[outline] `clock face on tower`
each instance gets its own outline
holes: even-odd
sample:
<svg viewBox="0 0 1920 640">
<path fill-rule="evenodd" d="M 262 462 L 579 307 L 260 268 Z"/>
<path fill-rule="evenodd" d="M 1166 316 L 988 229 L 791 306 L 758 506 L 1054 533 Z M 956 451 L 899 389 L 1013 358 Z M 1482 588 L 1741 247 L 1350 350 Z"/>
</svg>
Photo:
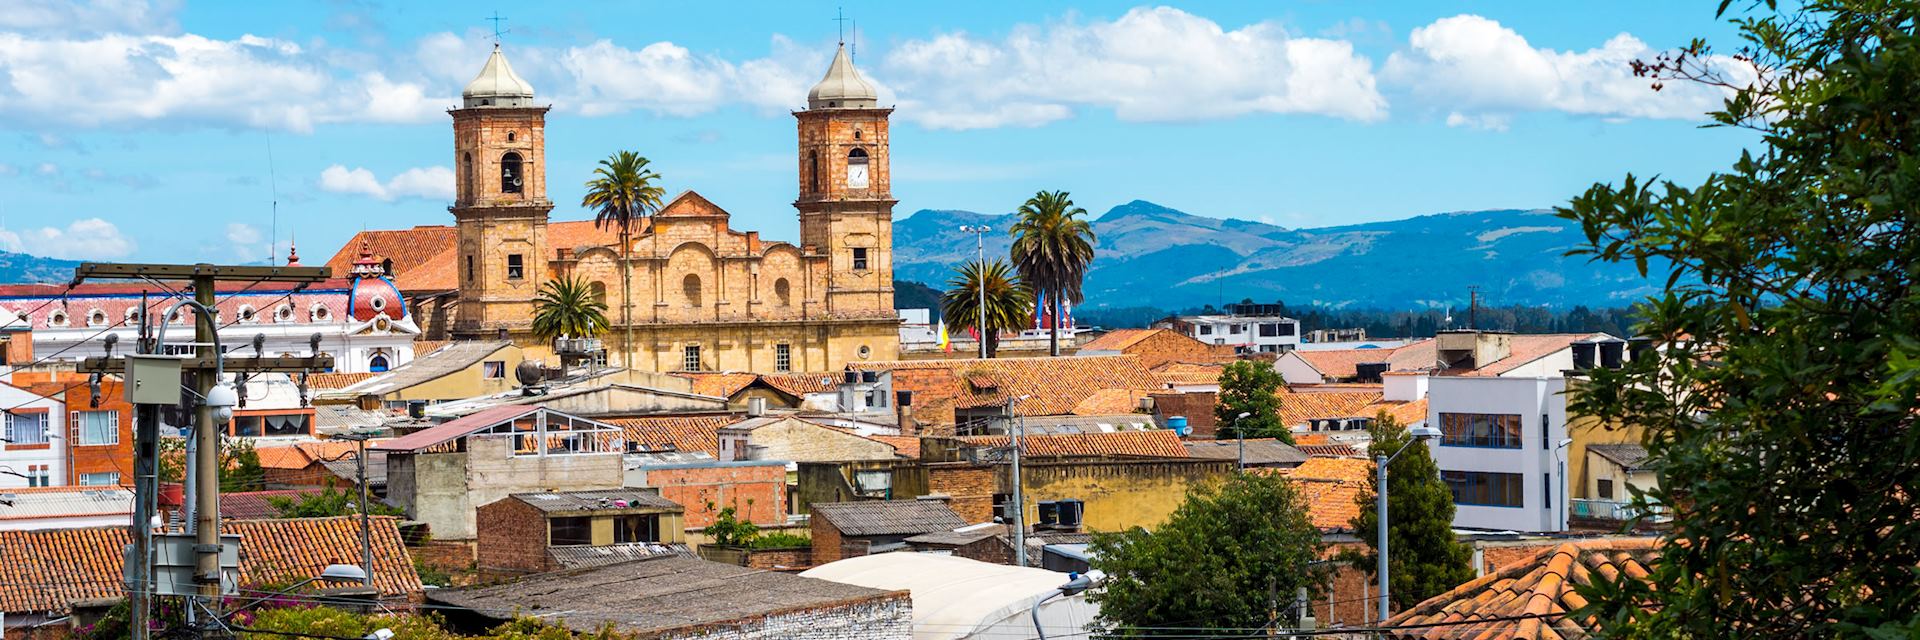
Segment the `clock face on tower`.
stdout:
<svg viewBox="0 0 1920 640">
<path fill-rule="evenodd" d="M 855 189 L 865 189 L 869 186 L 868 155 L 864 150 L 856 148 L 849 152 L 847 170 L 847 187 Z"/>
</svg>

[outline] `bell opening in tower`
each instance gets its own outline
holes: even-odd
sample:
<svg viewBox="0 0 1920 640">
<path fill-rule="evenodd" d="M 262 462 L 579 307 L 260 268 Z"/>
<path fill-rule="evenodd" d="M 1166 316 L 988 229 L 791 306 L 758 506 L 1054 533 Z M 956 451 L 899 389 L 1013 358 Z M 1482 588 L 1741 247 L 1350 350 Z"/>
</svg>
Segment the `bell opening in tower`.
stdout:
<svg viewBox="0 0 1920 640">
<path fill-rule="evenodd" d="M 503 156 L 501 163 L 501 181 L 503 193 L 522 193 L 524 178 L 521 156 L 514 152 L 509 152 Z"/>
</svg>

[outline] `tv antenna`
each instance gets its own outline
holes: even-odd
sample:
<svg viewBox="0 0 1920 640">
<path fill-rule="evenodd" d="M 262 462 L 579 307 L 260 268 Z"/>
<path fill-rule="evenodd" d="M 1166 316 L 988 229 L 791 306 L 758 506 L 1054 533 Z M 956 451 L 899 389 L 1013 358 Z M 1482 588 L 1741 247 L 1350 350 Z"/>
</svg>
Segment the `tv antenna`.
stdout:
<svg viewBox="0 0 1920 640">
<path fill-rule="evenodd" d="M 494 23 L 493 28 L 494 33 L 493 37 L 494 43 L 497 47 L 501 42 L 501 36 L 510 32 L 510 29 L 501 29 L 501 23 L 507 21 L 508 19 L 500 16 L 496 10 L 492 16 L 484 19 Z"/>
</svg>

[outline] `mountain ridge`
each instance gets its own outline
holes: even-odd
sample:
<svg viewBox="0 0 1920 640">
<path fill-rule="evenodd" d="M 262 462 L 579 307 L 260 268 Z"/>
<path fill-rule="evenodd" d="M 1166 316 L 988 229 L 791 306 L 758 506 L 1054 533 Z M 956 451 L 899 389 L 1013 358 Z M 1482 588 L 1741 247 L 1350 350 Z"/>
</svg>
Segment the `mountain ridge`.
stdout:
<svg viewBox="0 0 1920 640">
<path fill-rule="evenodd" d="M 1401 219 L 1312 228 L 1288 228 L 1252 220 L 1200 216 L 1143 200 L 1132 200 L 1090 218 L 1097 238 L 1096 257 L 1085 282 L 1086 308 L 1150 306 L 1180 308 L 1252 298 L 1260 301 L 1283 300 L 1290 304 L 1393 309 L 1464 306 L 1469 285 L 1481 287 L 1482 301 L 1491 304 L 1620 306 L 1655 290 L 1629 265 L 1595 263 L 1563 255 L 1584 237 L 1576 225 L 1543 208 L 1440 212 Z M 986 254 L 1005 258 L 1012 242 L 1006 233 L 1015 216 L 929 208 L 895 221 L 895 278 L 943 287 L 957 264 L 975 259 L 973 234 L 958 231 L 959 225 L 988 225 Z"/>
</svg>

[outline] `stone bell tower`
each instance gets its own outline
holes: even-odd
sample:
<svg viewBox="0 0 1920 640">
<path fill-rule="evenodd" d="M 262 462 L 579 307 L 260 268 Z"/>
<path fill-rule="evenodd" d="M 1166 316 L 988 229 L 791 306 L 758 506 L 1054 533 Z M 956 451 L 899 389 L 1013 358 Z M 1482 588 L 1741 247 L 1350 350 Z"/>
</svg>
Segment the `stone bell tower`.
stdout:
<svg viewBox="0 0 1920 640">
<path fill-rule="evenodd" d="M 457 181 L 456 201 L 448 208 L 457 221 L 459 304 L 452 330 L 456 338 L 496 338 L 506 331 L 518 333 L 530 328 L 536 291 L 547 278 L 546 228 L 552 204 L 545 191 L 544 118 L 550 107 L 534 105 L 534 89 L 513 71 L 497 43 L 480 74 L 464 88 L 462 108 L 450 111 L 453 121 Z"/>
<path fill-rule="evenodd" d="M 889 117 L 893 109 L 878 107 L 876 89 L 859 75 L 842 43 L 824 77 L 809 93 L 807 110 L 795 112 L 798 123 L 799 198 L 794 202 L 799 214 L 801 243 L 806 254 L 826 256 L 829 264 L 825 300 L 828 314 L 843 317 L 894 317 L 891 257 L 891 217 L 895 202 L 890 193 Z"/>
</svg>

